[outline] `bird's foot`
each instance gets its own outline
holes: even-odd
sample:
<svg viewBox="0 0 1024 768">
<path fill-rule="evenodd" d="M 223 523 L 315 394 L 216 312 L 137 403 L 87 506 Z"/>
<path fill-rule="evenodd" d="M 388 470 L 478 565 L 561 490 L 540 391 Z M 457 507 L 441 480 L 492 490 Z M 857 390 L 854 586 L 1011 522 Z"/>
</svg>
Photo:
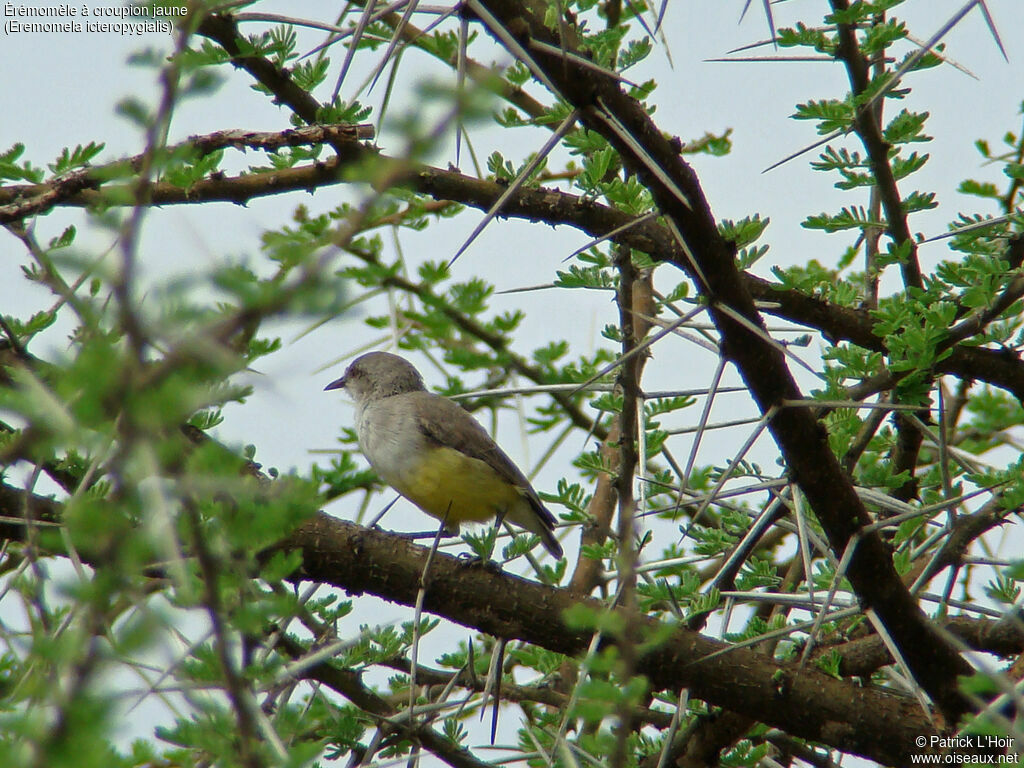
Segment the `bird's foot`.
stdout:
<svg viewBox="0 0 1024 768">
<path fill-rule="evenodd" d="M 493 573 L 502 573 L 502 569 L 500 563 L 491 559 L 481 557 L 480 555 L 463 552 L 458 555 L 458 559 L 465 564 L 472 567 L 482 568 Z"/>
</svg>

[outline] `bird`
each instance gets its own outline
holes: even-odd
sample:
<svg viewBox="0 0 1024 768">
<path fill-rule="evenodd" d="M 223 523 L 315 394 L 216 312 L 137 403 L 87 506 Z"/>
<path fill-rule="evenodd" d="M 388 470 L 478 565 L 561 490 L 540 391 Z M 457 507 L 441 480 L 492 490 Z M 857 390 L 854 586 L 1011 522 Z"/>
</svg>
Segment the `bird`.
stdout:
<svg viewBox="0 0 1024 768">
<path fill-rule="evenodd" d="M 325 386 L 325 391 L 344 389 L 354 400 L 356 431 L 363 454 L 380 478 L 423 511 L 441 521 L 447 533 L 457 535 L 461 523 L 481 523 L 498 517 L 539 536 L 546 550 L 558 560 L 563 556 L 562 548 L 554 535 L 555 517 L 544 505 L 526 477 L 472 415 L 450 399 L 427 391 L 419 371 L 403 357 L 377 350 L 358 357 L 348 367 L 342 377 Z"/>
</svg>

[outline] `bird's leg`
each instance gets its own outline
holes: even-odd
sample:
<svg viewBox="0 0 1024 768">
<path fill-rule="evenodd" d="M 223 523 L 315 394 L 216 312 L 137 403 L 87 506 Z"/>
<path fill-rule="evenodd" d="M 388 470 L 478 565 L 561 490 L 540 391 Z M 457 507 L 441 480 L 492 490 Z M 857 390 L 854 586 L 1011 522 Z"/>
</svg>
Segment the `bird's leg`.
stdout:
<svg viewBox="0 0 1024 768">
<path fill-rule="evenodd" d="M 479 554 L 464 552 L 459 554 L 459 559 L 468 565 L 485 569 L 495 573 L 501 573 L 502 571 L 500 563 L 488 557 L 484 557 Z"/>
<path fill-rule="evenodd" d="M 504 522 L 507 510 L 503 510 L 499 511 L 495 519 L 494 526 L 495 531 L 497 536 L 497 532 L 500 528 Z"/>
</svg>

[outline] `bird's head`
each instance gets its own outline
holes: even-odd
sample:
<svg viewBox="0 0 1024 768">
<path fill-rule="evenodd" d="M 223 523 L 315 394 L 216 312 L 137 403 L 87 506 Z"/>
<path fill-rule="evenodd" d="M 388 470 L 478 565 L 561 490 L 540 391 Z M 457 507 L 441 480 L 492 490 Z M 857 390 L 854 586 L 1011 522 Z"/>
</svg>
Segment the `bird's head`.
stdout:
<svg viewBox="0 0 1024 768">
<path fill-rule="evenodd" d="M 394 354 L 383 352 L 371 352 L 359 357 L 350 364 L 343 376 L 326 386 L 325 390 L 345 389 L 359 403 L 404 393 L 424 390 L 423 380 L 416 368 L 406 360 Z"/>
</svg>

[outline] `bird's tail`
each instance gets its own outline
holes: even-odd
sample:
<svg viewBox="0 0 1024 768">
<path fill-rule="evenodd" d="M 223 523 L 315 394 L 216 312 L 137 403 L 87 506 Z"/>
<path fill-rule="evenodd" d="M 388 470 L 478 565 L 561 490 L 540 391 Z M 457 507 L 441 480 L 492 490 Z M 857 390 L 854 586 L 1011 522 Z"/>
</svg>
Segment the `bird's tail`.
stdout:
<svg viewBox="0 0 1024 768">
<path fill-rule="evenodd" d="M 525 529 L 540 536 L 543 546 L 555 558 L 560 560 L 563 556 L 563 549 L 553 533 L 556 521 L 554 516 L 541 502 L 535 493 L 524 493 L 523 499 L 526 503 L 517 505 L 507 513 L 507 519 Z"/>
<path fill-rule="evenodd" d="M 563 558 L 563 551 L 561 546 L 555 537 L 553 530 L 546 527 L 542 527 L 539 533 L 543 544 L 546 550 L 557 560 Z"/>
</svg>

